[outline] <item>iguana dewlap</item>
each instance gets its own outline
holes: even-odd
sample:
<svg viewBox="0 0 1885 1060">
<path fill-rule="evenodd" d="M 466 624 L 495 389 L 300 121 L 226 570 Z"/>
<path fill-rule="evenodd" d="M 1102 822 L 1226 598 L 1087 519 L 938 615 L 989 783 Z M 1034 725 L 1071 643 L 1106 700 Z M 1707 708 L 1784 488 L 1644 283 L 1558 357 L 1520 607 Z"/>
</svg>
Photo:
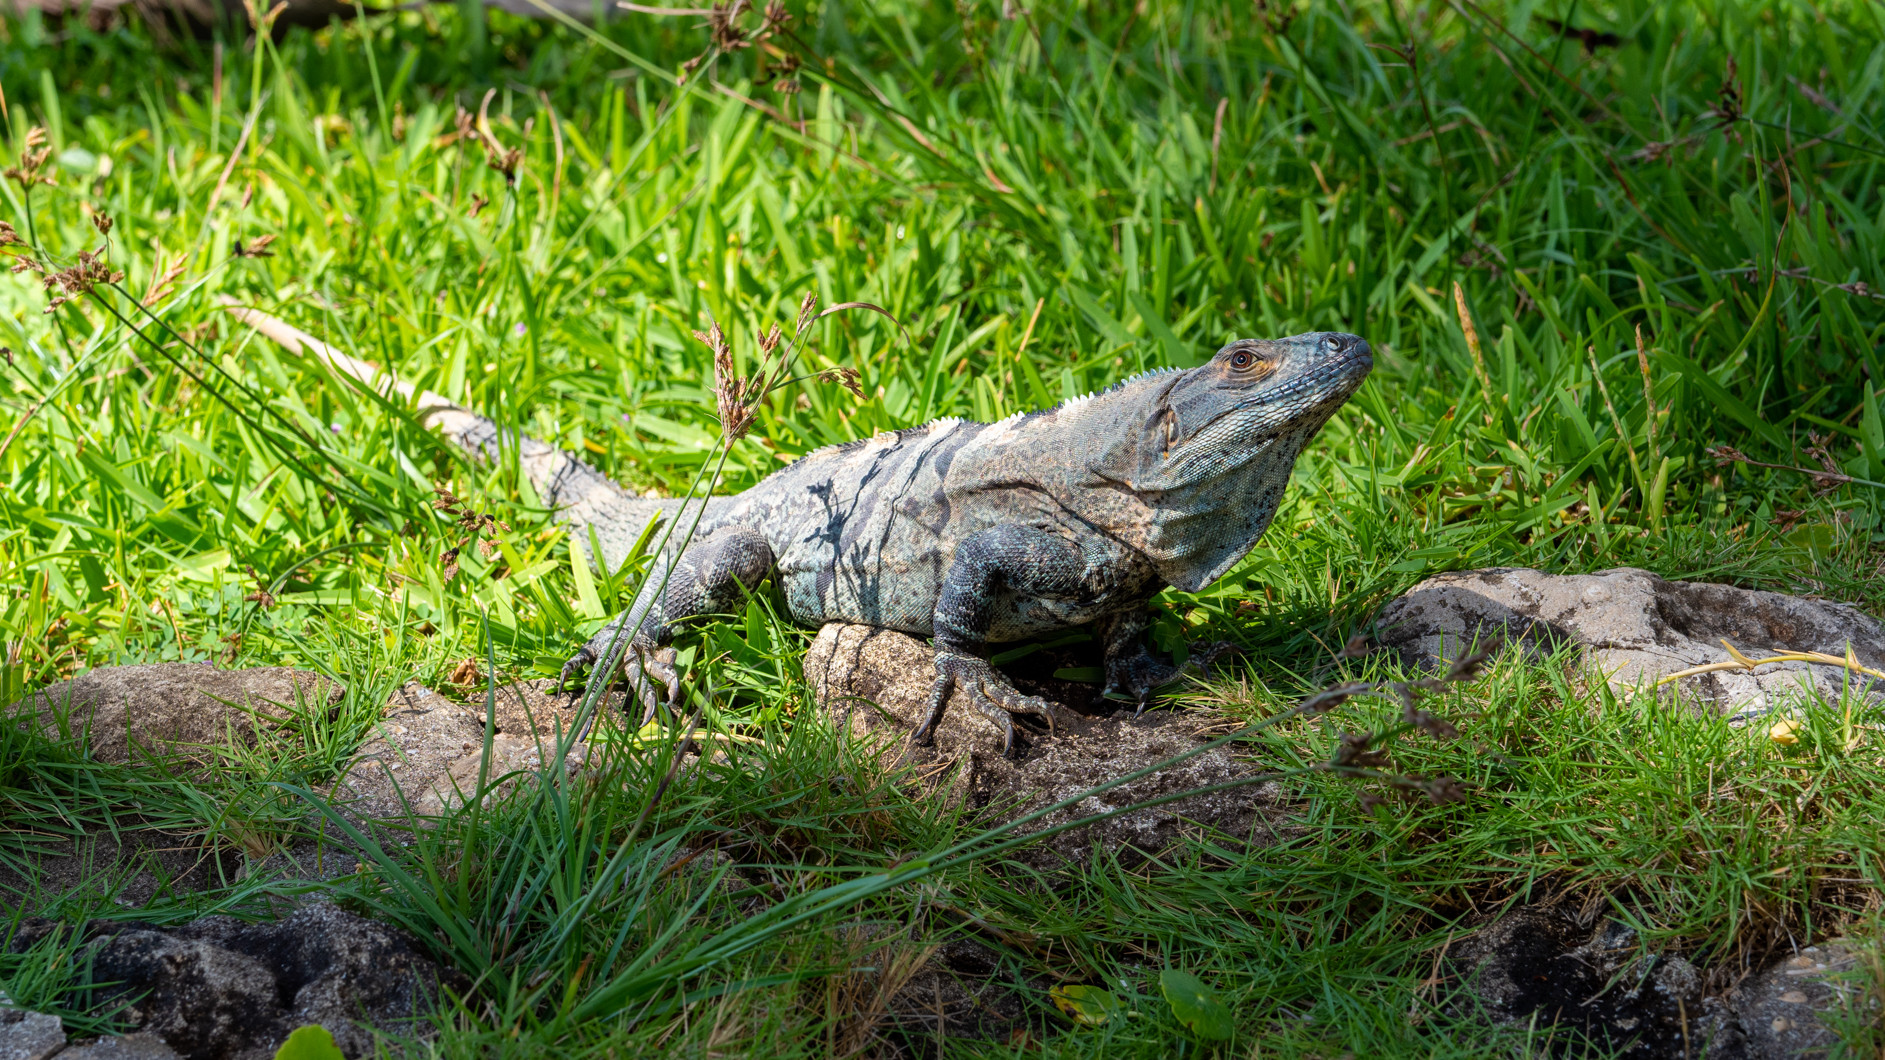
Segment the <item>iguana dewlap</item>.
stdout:
<svg viewBox="0 0 1885 1060">
<path fill-rule="evenodd" d="M 1093 624 L 1104 646 L 1107 695 L 1132 698 L 1140 711 L 1177 670 L 1152 656 L 1143 643 L 1150 599 L 1167 586 L 1193 592 L 1210 584 L 1250 551 L 1274 515 L 1298 453 L 1364 380 L 1373 364 L 1369 344 L 1352 334 L 1313 333 L 1277 340 L 1237 340 L 1199 368 L 1145 373 L 1095 395 L 989 424 L 950 419 L 814 451 L 740 494 L 691 502 L 635 498 L 579 460 L 541 441 L 514 435 L 434 394 L 418 393 L 258 312 L 237 310 L 246 320 L 291 348 L 305 348 L 370 385 L 393 387 L 414 399 L 429 422 L 475 455 L 513 446 L 532 484 L 584 543 L 593 538 L 603 554 L 591 558 L 613 570 L 658 513 L 676 518 L 675 546 L 698 516 L 692 539 L 657 556 L 637 599 L 574 654 L 565 674 L 607 659 L 619 664 L 652 709 L 651 676 L 676 691 L 669 644 L 686 619 L 731 611 L 768 576 L 775 577 L 792 620 L 810 627 L 841 620 L 934 637 L 936 674 L 929 717 L 915 738 L 929 739 L 955 686 L 1006 729 L 1005 753 L 1013 747 L 1013 713 L 1055 714 L 1054 705 L 1016 692 L 987 662 L 988 646 Z"/>
</svg>

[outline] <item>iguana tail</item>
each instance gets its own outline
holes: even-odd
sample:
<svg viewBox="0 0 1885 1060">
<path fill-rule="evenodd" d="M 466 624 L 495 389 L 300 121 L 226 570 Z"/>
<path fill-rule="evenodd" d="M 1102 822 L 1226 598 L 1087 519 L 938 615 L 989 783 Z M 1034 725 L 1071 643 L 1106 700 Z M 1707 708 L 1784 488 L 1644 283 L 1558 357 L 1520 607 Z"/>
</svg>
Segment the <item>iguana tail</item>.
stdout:
<svg viewBox="0 0 1885 1060">
<path fill-rule="evenodd" d="M 600 547 L 602 555 L 591 560 L 611 571 L 619 567 L 650 520 L 659 514 L 678 515 L 681 502 L 636 497 L 576 457 L 548 443 L 503 429 L 491 420 L 455 404 L 442 396 L 393 378 L 373 365 L 347 355 L 279 319 L 247 307 L 231 306 L 229 312 L 293 354 L 314 356 L 336 371 L 385 396 L 397 394 L 413 403 L 422 421 L 477 458 L 496 459 L 502 449 L 514 449 L 520 467 L 545 503 L 555 509 L 581 549 L 589 553 L 591 534 Z"/>
</svg>

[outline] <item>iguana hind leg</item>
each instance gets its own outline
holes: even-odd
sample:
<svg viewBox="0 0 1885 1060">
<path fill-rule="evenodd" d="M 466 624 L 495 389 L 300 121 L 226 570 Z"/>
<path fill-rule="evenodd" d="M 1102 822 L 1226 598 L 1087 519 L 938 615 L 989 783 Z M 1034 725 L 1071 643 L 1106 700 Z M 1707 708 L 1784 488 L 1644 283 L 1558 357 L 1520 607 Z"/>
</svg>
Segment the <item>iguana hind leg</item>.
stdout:
<svg viewBox="0 0 1885 1060">
<path fill-rule="evenodd" d="M 1047 700 L 1018 692 L 983 657 L 995 611 L 1003 599 L 1024 606 L 1030 600 L 1077 597 L 1083 590 L 1087 565 L 1085 556 L 1063 539 L 1033 527 L 1009 525 L 989 528 L 967 537 L 958 547 L 938 597 L 933 616 L 936 673 L 926 719 L 911 737 L 916 744 L 930 744 L 946 710 L 951 690 L 961 687 L 974 706 L 1004 727 L 1003 755 L 1014 754 L 1014 713 L 1045 714 L 1052 730 L 1058 719 L 1059 706 Z"/>
<path fill-rule="evenodd" d="M 771 547 L 758 530 L 729 524 L 690 544 L 675 562 L 655 562 L 632 606 L 601 629 L 563 665 L 561 682 L 566 683 L 585 667 L 595 666 L 599 675 L 609 673 L 618 665 L 644 707 L 643 724 L 652 718 L 659 704 L 652 684 L 656 680 L 665 686 L 670 707 L 679 701 L 680 682 L 674 668 L 676 654 L 669 644 L 686 619 L 729 612 L 766 577 L 774 562 Z"/>
<path fill-rule="evenodd" d="M 1190 673 L 1209 676 L 1211 665 L 1234 648 L 1224 641 L 1192 646 L 1186 663 L 1177 666 L 1154 655 L 1146 644 L 1144 635 L 1154 615 L 1149 609 L 1136 609 L 1102 619 L 1101 630 L 1105 654 L 1106 697 L 1131 701 L 1135 704 L 1133 719 L 1140 717 L 1149 706 L 1156 690 Z"/>
</svg>

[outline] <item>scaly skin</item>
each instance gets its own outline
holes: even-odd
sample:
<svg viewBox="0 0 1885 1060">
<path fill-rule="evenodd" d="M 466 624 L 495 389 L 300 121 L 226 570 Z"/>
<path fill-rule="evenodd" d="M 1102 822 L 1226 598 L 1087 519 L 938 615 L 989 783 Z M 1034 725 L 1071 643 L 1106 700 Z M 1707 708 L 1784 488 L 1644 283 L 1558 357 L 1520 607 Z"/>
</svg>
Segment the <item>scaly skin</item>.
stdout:
<svg viewBox="0 0 1885 1060">
<path fill-rule="evenodd" d="M 513 458 L 587 552 L 592 538 L 602 554 L 589 558 L 615 570 L 651 519 L 665 513 L 682 531 L 699 519 L 691 544 L 659 554 L 636 601 L 570 658 L 565 679 L 587 666 L 623 671 L 651 713 L 656 705 L 653 681 L 678 691 L 670 642 L 688 618 L 730 611 L 769 574 L 782 587 L 790 617 L 809 627 L 832 621 L 861 623 L 934 638 L 936 674 L 928 716 L 914 738 L 930 740 L 955 687 L 1005 728 L 1004 753 L 1013 752 L 1013 713 L 1057 714 L 1055 705 L 1017 692 L 986 662 L 990 646 L 1094 624 L 1105 648 L 1106 693 L 1145 708 L 1153 692 L 1181 671 L 1152 656 L 1143 643 L 1148 601 L 1167 586 L 1194 592 L 1210 584 L 1248 553 L 1269 525 L 1300 450 L 1361 384 L 1373 364 L 1367 342 L 1338 332 L 1232 342 L 1199 369 L 1150 372 L 1092 396 L 988 425 L 950 419 L 815 451 L 739 495 L 686 503 L 635 498 L 587 465 L 548 444 L 511 433 L 435 394 L 416 391 L 268 316 L 238 307 L 231 311 L 292 350 L 305 350 L 364 383 L 408 396 L 435 427 L 477 456 Z"/>
<path fill-rule="evenodd" d="M 1363 381 L 1372 364 L 1368 344 L 1354 336 L 1320 332 L 1277 341 L 1239 340 L 1195 370 L 1150 372 L 1094 396 L 989 425 L 949 419 L 811 453 L 739 495 L 706 502 L 693 543 L 678 556 L 661 556 L 639 599 L 578 651 L 564 671 L 570 675 L 613 654 L 652 712 L 651 663 L 687 617 L 726 612 L 770 573 L 782 589 L 791 618 L 809 627 L 832 621 L 862 623 L 934 638 L 936 670 L 928 717 L 913 738 L 930 741 L 955 687 L 1005 729 L 1004 754 L 1014 751 L 1013 713 L 1058 714 L 1054 704 L 1015 691 L 986 661 L 990 646 L 1098 623 L 1106 654 L 1107 692 L 1146 707 L 1153 692 L 1180 671 L 1152 657 L 1143 644 L 1148 600 L 1169 585 L 1191 592 L 1210 584 L 1246 554 L 1269 524 L 1300 450 Z M 616 540 L 633 540 L 657 506 L 691 521 L 673 502 L 634 502 L 649 513 L 610 527 Z"/>
</svg>

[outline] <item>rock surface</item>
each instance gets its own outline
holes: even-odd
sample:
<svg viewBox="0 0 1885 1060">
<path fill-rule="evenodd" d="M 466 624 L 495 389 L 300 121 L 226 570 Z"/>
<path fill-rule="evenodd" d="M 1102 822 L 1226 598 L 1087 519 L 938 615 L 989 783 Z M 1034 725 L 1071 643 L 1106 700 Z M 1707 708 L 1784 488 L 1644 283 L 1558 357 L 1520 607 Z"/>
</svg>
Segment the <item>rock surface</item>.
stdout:
<svg viewBox="0 0 1885 1060">
<path fill-rule="evenodd" d="M 1450 948 L 1450 957 L 1487 1015 L 1498 1021 L 1569 1029 L 1629 1060 L 1738 1060 L 1745 1055 L 1739 1025 L 1719 1000 L 1703 996 L 1703 974 L 1683 957 L 1644 956 L 1635 934 L 1624 925 L 1601 917 L 1582 918 L 1563 908 L 1520 907 Z"/>
<path fill-rule="evenodd" d="M 1705 990 L 1711 976 L 1681 956 L 1647 952 L 1631 928 L 1606 916 L 1580 916 L 1564 907 L 1530 906 L 1512 910 L 1452 947 L 1449 956 L 1473 998 L 1495 1021 L 1570 1030 L 1628 1060 L 1805 1060 L 1827 1056 L 1838 1038 L 1822 1017 L 1838 1009 L 1854 986 L 1835 978 L 1856 965 L 1856 951 L 1839 941 L 1806 948 L 1749 976 L 1723 995 Z"/>
<path fill-rule="evenodd" d="M 1620 689 L 1633 688 L 1682 669 L 1730 659 L 1722 640 L 1757 660 L 1775 650 L 1806 650 L 1844 657 L 1849 645 L 1863 665 L 1885 670 L 1885 625 L 1845 604 L 1709 583 L 1669 581 L 1643 570 L 1624 568 L 1587 575 L 1554 575 L 1521 567 L 1445 573 L 1425 580 L 1382 609 L 1376 620 L 1377 638 L 1410 665 L 1426 667 L 1461 655 L 1494 634 L 1541 654 L 1574 644 Z M 1725 713 L 1752 717 L 1801 697 L 1803 680 L 1833 700 L 1849 682 L 1863 689 L 1867 678 L 1850 679 L 1843 668 L 1786 662 L 1752 672 L 1720 671 L 1682 679 L 1680 688 Z"/>
<path fill-rule="evenodd" d="M 334 793 L 347 812 L 361 819 L 400 819 L 412 814 L 422 817 L 439 816 L 477 790 L 484 761 L 486 716 L 483 710 L 458 704 L 423 686 L 411 682 L 396 692 L 378 734 L 362 746 Z M 574 707 L 556 704 L 543 688 L 504 690 L 498 697 L 498 723 L 491 742 L 492 761 L 485 775 L 488 782 L 519 770 L 540 770 L 544 754 L 553 752 L 558 724 L 566 734 L 575 717 Z M 565 761 L 572 772 L 580 767 L 584 754 L 579 746 Z M 607 701 L 600 709 L 612 709 Z"/>
<path fill-rule="evenodd" d="M 0 1009 L 0 1060 L 45 1060 L 62 1050 L 66 1042 L 62 1021 L 58 1016 L 38 1012 L 15 1009 Z"/>
<path fill-rule="evenodd" d="M 1834 941 L 1806 948 L 1742 982 L 1727 998 L 1738 1018 L 1745 1038 L 1747 1060 L 1791 1060 L 1828 1055 L 1838 1038 L 1822 1017 L 1837 1010 L 1856 986 L 1834 978 L 1855 968 L 1859 954 L 1844 942 Z"/>
<path fill-rule="evenodd" d="M 913 768 L 913 775 L 940 797 L 982 814 L 988 822 L 1011 820 L 1200 745 L 1214 719 L 1157 710 L 1132 723 L 1128 713 L 1086 715 L 1070 709 L 1059 733 L 1029 735 L 1017 761 L 1001 757 L 1001 730 L 956 692 L 932 747 L 911 747 L 907 737 L 923 719 L 934 672 L 931 649 L 905 634 L 858 625 L 830 624 L 823 628 L 805 658 L 805 674 L 820 703 L 835 720 L 891 758 Z M 1096 843 L 1131 863 L 1166 847 L 1186 831 L 1209 826 L 1240 840 L 1266 845 L 1280 834 L 1271 824 L 1284 815 L 1282 788 L 1272 782 L 1225 790 L 1116 816 L 1021 847 L 1014 858 L 1043 869 L 1088 862 Z M 1062 810 L 1028 826 L 1034 831 L 1149 798 L 1250 776 L 1258 771 L 1223 748 L 1216 748 Z"/>
<path fill-rule="evenodd" d="M 310 903 L 279 922 L 255 924 L 217 915 L 172 928 L 95 921 L 87 927 L 93 979 L 104 985 L 95 1001 L 104 1009 L 124 1002 L 127 1023 L 191 1060 L 246 1060 L 268 1058 L 293 1028 L 314 1022 L 325 1026 L 348 1057 L 372 1054 L 374 1035 L 362 1023 L 397 1034 L 413 1034 L 439 994 L 442 973 L 403 933 L 324 903 Z M 23 948 L 56 927 L 50 920 L 24 923 L 11 945 Z"/>
<path fill-rule="evenodd" d="M 214 760 L 214 749 L 252 741 L 257 719 L 281 719 L 296 711 L 324 712 L 340 700 L 342 688 L 311 672 L 284 667 L 220 670 L 206 664 L 164 663 L 100 668 L 41 690 L 8 707 L 8 717 L 31 716 L 40 731 L 52 734 L 87 732 L 92 753 L 102 762 L 123 763 L 152 754 L 177 754 L 200 765 Z"/>
<path fill-rule="evenodd" d="M 155 1035 L 138 1032 L 120 1037 L 102 1037 L 87 1043 L 69 1046 L 57 1055 L 58 1060 L 179 1060 L 180 1054 Z"/>
</svg>

